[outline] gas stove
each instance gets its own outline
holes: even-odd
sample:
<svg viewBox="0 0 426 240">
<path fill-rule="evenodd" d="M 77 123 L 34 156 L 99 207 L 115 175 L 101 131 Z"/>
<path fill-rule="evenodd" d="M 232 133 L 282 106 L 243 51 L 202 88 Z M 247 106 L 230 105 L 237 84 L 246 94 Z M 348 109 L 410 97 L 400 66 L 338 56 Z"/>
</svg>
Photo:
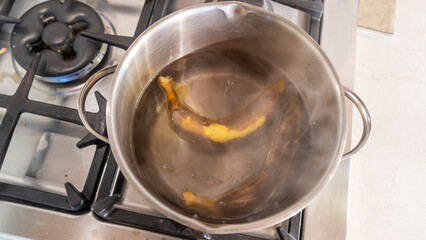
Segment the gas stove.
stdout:
<svg viewBox="0 0 426 240">
<path fill-rule="evenodd" d="M 306 231 L 308 237 L 311 226 L 309 208 L 279 225 L 254 232 L 229 235 L 211 235 L 188 228 L 161 215 L 127 183 L 116 163 L 110 147 L 86 131 L 77 113 L 78 96 L 84 82 L 99 69 L 119 62 L 127 48 L 138 35 L 151 25 L 168 14 L 191 5 L 212 2 L 208 0 L 111 0 L 107 1 L 95 0 L 30 1 L 20 0 L 3 0 L 0 4 L 0 204 L 0 238 L 71 239 L 124 239 L 132 237 L 155 239 L 186 238 L 227 239 L 301 239 Z M 264 1 L 244 0 L 249 3 L 266 8 L 290 20 L 306 31 L 319 43 L 324 37 L 321 29 L 327 13 L 323 16 L 325 3 L 318 1 L 296 0 L 277 0 L 266 6 Z M 108 79 L 96 85 L 87 99 L 86 108 L 89 112 L 89 120 L 99 132 L 105 132 L 105 110 L 111 83 Z"/>
</svg>

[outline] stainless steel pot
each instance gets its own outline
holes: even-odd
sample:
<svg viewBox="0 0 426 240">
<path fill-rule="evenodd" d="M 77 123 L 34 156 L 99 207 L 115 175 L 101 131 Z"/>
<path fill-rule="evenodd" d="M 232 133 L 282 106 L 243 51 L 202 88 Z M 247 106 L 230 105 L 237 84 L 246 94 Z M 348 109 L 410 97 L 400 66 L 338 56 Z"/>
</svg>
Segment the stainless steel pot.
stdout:
<svg viewBox="0 0 426 240">
<path fill-rule="evenodd" d="M 335 70 L 324 52 L 310 36 L 290 22 L 272 13 L 250 5 L 237 2 L 204 4 L 182 10 L 165 17 L 142 33 L 127 51 L 121 63 L 101 70 L 88 80 L 80 95 L 79 110 L 80 117 L 88 130 L 100 139 L 110 143 L 116 160 L 127 180 L 142 194 L 151 201 L 155 208 L 165 216 L 192 228 L 205 232 L 218 234 L 244 232 L 267 227 L 281 222 L 297 213 L 308 205 L 319 193 L 331 179 L 341 159 L 349 157 L 361 149 L 368 139 L 371 128 L 370 117 L 366 107 L 354 93 L 341 85 Z M 298 90 L 305 102 L 310 117 L 312 140 L 308 157 L 291 168 L 290 173 L 295 179 L 284 184 L 283 190 L 287 188 L 286 197 L 270 206 L 262 206 L 262 210 L 255 213 L 249 217 L 221 223 L 198 218 L 166 200 L 149 184 L 136 156 L 133 144 L 132 129 L 135 112 L 141 98 L 155 76 L 171 62 L 184 56 L 212 45 L 244 51 L 267 61 L 280 69 Z M 102 136 L 91 127 L 85 115 L 85 99 L 91 87 L 103 77 L 114 73 L 111 95 L 107 108 L 107 121 L 108 137 Z M 363 119 L 364 127 L 362 138 L 356 147 L 342 157 L 347 125 L 344 99 L 345 95 L 353 102 L 360 112 Z"/>
</svg>

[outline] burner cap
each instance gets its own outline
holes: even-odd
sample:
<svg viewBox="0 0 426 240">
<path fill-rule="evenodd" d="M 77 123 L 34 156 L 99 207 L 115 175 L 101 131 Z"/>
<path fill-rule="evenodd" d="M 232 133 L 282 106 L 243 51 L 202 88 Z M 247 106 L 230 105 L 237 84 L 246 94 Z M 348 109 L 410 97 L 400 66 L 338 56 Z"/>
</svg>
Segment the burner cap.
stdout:
<svg viewBox="0 0 426 240">
<path fill-rule="evenodd" d="M 59 1 L 47 1 L 33 7 L 21 16 L 21 24 L 15 25 L 11 36 L 12 53 L 15 59 L 23 68 L 27 69 L 36 53 L 40 51 L 41 55 L 40 63 L 36 73 L 37 75 L 47 77 L 55 77 L 62 76 L 81 71 L 95 59 L 103 44 L 84 37 L 79 34 L 82 31 L 104 33 L 104 25 L 99 15 L 90 7 L 78 1 L 68 0 L 63 3 Z"/>
<path fill-rule="evenodd" d="M 73 38 L 74 37 L 71 28 L 69 28 L 66 24 L 59 22 L 53 22 L 45 27 L 42 34 L 42 41 L 48 46 L 53 49 L 58 50 L 70 45 Z"/>
</svg>

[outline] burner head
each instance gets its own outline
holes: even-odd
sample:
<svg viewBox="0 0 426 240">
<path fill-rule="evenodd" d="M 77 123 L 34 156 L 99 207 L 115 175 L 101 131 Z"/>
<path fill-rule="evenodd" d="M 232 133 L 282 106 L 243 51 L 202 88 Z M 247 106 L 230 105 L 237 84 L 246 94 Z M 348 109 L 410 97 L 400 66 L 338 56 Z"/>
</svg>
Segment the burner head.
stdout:
<svg viewBox="0 0 426 240">
<path fill-rule="evenodd" d="M 78 1 L 68 0 L 63 3 L 60 1 L 47 1 L 33 7 L 21 16 L 21 24 L 15 25 L 11 38 L 12 53 L 14 58 L 24 69 L 28 68 L 36 52 L 41 52 L 40 63 L 36 73 L 39 76 L 55 79 L 55 77 L 67 76 L 75 74 L 76 78 L 68 77 L 57 82 L 63 82 L 76 79 L 80 72 L 88 72 L 88 68 L 94 69 L 94 60 L 101 51 L 102 43 L 97 42 L 84 37 L 79 34 L 82 31 L 100 33 L 104 33 L 104 26 L 101 18 L 92 8 Z"/>
</svg>

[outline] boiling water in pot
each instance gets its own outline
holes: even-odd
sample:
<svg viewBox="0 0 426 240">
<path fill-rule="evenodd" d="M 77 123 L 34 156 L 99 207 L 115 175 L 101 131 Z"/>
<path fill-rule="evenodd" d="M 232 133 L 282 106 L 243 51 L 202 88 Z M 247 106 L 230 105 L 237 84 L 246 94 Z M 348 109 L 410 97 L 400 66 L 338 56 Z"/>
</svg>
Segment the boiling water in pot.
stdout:
<svg viewBox="0 0 426 240">
<path fill-rule="evenodd" d="M 173 205 L 194 216 L 212 222 L 231 222 L 236 219 L 245 218 L 262 210 L 262 206 L 277 203 L 287 196 L 290 189 L 283 189 L 285 181 L 291 180 L 288 176 L 295 161 L 303 161 L 303 152 L 299 146 L 303 145 L 305 150 L 310 138 L 306 111 L 302 99 L 285 75 L 271 64 L 245 52 L 237 50 L 206 50 L 193 53 L 175 61 L 166 67 L 154 78 L 145 91 L 135 115 L 133 136 L 135 153 L 145 177 L 153 190 Z M 254 132 L 240 139 L 206 147 L 181 138 L 169 125 L 168 110 L 164 94 L 159 87 L 158 80 L 159 76 L 167 76 L 174 81 L 176 91 L 182 102 L 207 118 L 212 120 L 224 118 L 240 111 L 251 102 L 256 101 L 263 89 L 278 81 L 284 81 L 285 85 L 279 101 L 267 117 L 265 123 Z M 284 128 L 282 123 L 288 115 L 286 111 L 289 102 L 295 102 L 300 117 L 289 121 Z M 193 199 L 193 204 L 184 201 L 183 193 L 187 190 L 201 198 Z M 298 132 L 283 137 L 279 134 L 285 131 L 289 132 L 297 128 Z"/>
</svg>

